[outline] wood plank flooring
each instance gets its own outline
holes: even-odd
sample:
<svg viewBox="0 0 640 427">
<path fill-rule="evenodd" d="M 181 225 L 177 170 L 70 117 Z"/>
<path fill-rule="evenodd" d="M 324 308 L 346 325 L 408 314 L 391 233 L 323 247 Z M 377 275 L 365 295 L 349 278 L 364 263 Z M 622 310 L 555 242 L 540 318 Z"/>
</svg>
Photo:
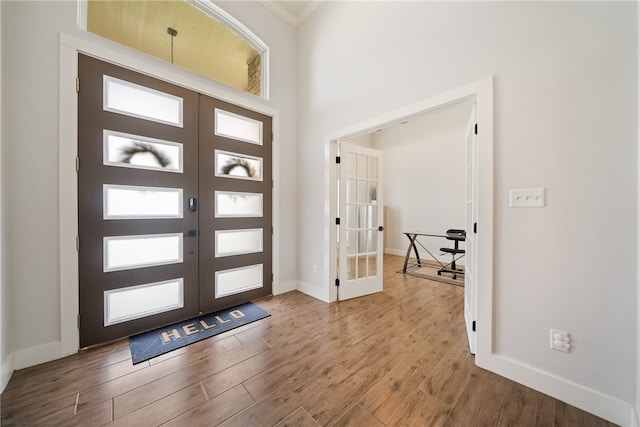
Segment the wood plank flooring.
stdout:
<svg viewBox="0 0 640 427">
<path fill-rule="evenodd" d="M 132 366 L 127 339 L 89 350 L 66 358 L 15 372 L 1 398 L 1 425 L 92 426 L 287 426 L 465 426 L 612 426 L 608 422 L 552 398 L 476 367 L 469 352 L 463 319 L 463 288 L 397 273 L 404 258 L 387 255 L 385 259 L 384 293 L 328 305 L 296 291 L 258 301 L 258 305 L 270 313 L 270 317 L 137 365 Z"/>
</svg>

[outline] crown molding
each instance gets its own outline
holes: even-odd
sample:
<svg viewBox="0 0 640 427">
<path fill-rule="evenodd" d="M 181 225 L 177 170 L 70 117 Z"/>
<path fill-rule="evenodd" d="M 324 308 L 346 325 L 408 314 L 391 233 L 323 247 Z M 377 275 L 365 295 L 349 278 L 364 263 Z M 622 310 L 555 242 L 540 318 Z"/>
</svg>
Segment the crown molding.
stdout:
<svg viewBox="0 0 640 427">
<path fill-rule="evenodd" d="M 324 0 L 299 1 L 293 0 L 278 1 L 270 0 L 259 0 L 263 5 L 279 16 L 292 26 L 297 28 L 322 4 Z M 304 7 L 297 12 L 293 12 L 291 8 L 288 8 L 282 4 L 293 3 L 305 3 Z"/>
</svg>

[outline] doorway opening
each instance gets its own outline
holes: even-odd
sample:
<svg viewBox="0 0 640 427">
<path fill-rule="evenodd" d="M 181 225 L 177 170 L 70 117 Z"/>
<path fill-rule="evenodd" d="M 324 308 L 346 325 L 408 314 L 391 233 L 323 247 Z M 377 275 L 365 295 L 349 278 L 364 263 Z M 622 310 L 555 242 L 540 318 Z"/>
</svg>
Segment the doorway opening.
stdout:
<svg viewBox="0 0 640 427">
<path fill-rule="evenodd" d="M 340 143 L 364 136 L 385 128 L 389 128 L 430 113 L 463 103 L 475 106 L 475 121 L 477 125 L 471 145 L 475 149 L 465 163 L 471 163 L 463 169 L 464 179 L 474 190 L 472 195 L 466 196 L 462 216 L 467 233 L 473 233 L 473 242 L 466 255 L 474 267 L 466 276 L 465 281 L 470 292 L 465 292 L 465 315 L 470 346 L 476 355 L 476 363 L 480 366 L 486 366 L 490 358 L 493 338 L 492 329 L 493 202 L 493 93 L 492 78 L 487 78 L 372 119 L 335 133 L 327 141 L 330 160 L 335 158 L 340 149 Z M 340 205 L 337 195 L 337 185 L 340 167 L 331 162 L 326 171 L 329 178 L 329 191 L 330 217 L 327 222 L 330 244 L 327 252 L 330 278 L 330 284 L 334 279 L 341 280 L 338 262 L 340 226 L 332 219 L 340 216 Z M 336 301 L 338 297 L 338 289 L 333 286 L 330 290 L 330 301 Z M 466 197 L 473 198 L 467 203 Z"/>
</svg>

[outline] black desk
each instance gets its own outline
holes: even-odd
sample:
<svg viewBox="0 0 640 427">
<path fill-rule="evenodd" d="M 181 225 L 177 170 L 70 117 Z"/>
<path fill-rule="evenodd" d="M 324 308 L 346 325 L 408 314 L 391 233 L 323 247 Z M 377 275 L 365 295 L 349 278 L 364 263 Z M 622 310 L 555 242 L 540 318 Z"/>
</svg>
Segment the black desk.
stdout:
<svg viewBox="0 0 640 427">
<path fill-rule="evenodd" d="M 446 264 L 444 264 L 423 245 L 418 239 L 419 236 L 442 238 L 446 239 L 447 235 L 428 232 L 417 231 L 415 232 L 408 232 L 402 233 L 406 235 L 410 242 L 405 257 L 404 264 L 402 272 L 405 273 L 407 272 L 411 251 L 413 248 L 416 258 L 416 267 L 421 269 L 422 264 L 417 247 L 416 248 L 416 243 L 422 247 L 440 266 L 442 268 L 444 268 Z"/>
</svg>

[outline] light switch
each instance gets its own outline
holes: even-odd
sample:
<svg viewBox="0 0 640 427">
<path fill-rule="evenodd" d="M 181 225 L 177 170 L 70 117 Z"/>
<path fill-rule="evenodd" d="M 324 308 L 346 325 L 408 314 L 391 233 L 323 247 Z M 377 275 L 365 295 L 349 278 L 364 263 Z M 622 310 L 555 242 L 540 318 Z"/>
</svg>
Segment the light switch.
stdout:
<svg viewBox="0 0 640 427">
<path fill-rule="evenodd" d="M 512 189 L 509 193 L 510 207 L 544 207 L 545 203 L 545 188 L 532 188 L 530 189 Z"/>
</svg>

